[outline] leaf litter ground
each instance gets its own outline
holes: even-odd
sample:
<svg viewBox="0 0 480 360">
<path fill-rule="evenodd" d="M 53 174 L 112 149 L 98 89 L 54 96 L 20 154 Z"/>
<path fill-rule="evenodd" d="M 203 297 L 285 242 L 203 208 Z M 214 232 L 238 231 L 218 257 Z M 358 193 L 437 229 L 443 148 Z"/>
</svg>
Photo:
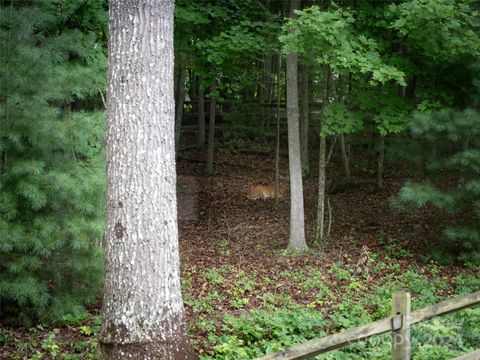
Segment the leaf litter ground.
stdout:
<svg viewBox="0 0 480 360">
<path fill-rule="evenodd" d="M 305 222 L 309 252 L 300 256 L 284 256 L 288 242 L 290 210 L 288 195 L 277 203 L 273 200 L 250 200 L 245 196 L 249 187 L 261 184 L 273 184 L 273 159 L 264 155 L 242 154 L 218 151 L 216 155 L 216 175 L 211 177 L 204 176 L 204 153 L 192 150 L 178 160 L 178 201 L 182 286 L 191 338 L 200 353 L 212 353 L 205 340 L 213 329 L 197 326 L 200 321 L 210 321 L 215 332 L 221 333 L 222 319 L 227 315 L 243 315 L 254 309 L 288 306 L 303 306 L 316 309 L 328 316 L 344 298 L 345 288 L 350 282 L 363 245 L 367 245 L 376 258 L 392 265 L 376 271 L 375 276 L 359 277 L 361 285 L 358 292 L 348 292 L 351 301 L 359 300 L 390 279 L 393 273 L 415 268 L 427 277 L 445 279 L 452 282 L 455 276 L 467 270 L 459 266 L 445 266 L 431 267 L 423 255 L 430 242 L 440 230 L 447 219 L 429 209 L 413 212 L 396 212 L 389 204 L 409 175 L 405 171 L 387 167 L 384 187 L 380 191 L 373 184 L 347 190 L 330 196 L 332 211 L 332 223 L 330 235 L 321 248 L 313 242 L 317 187 L 315 178 L 306 179 L 304 185 Z M 90 358 L 96 343 L 95 335 L 98 331 L 101 303 L 89 308 L 91 316 L 77 324 L 54 328 L 42 325 L 31 328 L 0 328 L 5 344 L 0 355 L 0 359 L 29 359 L 37 353 L 43 354 L 43 359 L 54 358 L 53 353 L 77 354 L 79 358 Z M 327 176 L 335 182 L 342 179 L 339 165 L 331 164 Z M 319 284 L 326 284 L 331 294 L 318 299 Z M 53 332 L 58 349 L 52 352 L 48 338 Z M 287 175 L 287 158 L 281 158 L 282 175 Z M 452 295 L 452 286 L 442 290 L 442 296 Z M 339 272 L 339 268 L 347 271 L 345 277 Z"/>
</svg>

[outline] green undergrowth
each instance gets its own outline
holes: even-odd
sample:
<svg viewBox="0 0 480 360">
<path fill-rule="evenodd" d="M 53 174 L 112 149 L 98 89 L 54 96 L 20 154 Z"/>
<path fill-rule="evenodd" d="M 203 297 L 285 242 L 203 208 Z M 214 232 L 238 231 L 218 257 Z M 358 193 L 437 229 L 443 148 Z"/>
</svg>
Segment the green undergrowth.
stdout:
<svg viewBox="0 0 480 360">
<path fill-rule="evenodd" d="M 301 270 L 280 272 L 277 282 L 281 279 L 300 284 L 302 291 L 317 291 L 314 300 L 307 305 L 296 303 L 290 296 L 289 301 L 280 301 L 277 293 L 270 302 L 264 302 L 261 308 L 254 309 L 237 316 L 228 315 L 222 318 L 202 318 L 190 328 L 192 332 L 200 331 L 208 334 L 204 339 L 194 342 L 203 359 L 251 359 L 320 337 L 374 321 L 390 315 L 392 294 L 396 291 L 404 289 L 411 293 L 413 311 L 449 298 L 480 290 L 480 276 L 467 272 L 462 273 L 453 278 L 439 276 L 439 266 L 433 263 L 425 268 L 412 267 L 402 272 L 397 270 L 386 274 L 379 285 L 369 286 L 368 279 L 359 279 L 353 276 L 351 270 L 340 263 L 335 263 L 329 270 L 330 275 L 338 282 L 334 285 L 330 285 L 320 277 L 318 272 Z M 433 319 L 413 326 L 412 331 L 412 359 L 444 359 L 453 358 L 467 352 L 474 351 L 480 341 L 480 306 Z M 316 357 L 318 359 L 390 359 L 390 336 L 386 334 L 368 339 Z M 377 261 L 373 277 L 391 266 Z M 217 278 L 212 276 L 212 282 Z"/>
<path fill-rule="evenodd" d="M 228 266 L 206 268 L 199 272 L 197 267 L 186 267 L 183 271 L 182 286 L 185 304 L 195 321 L 189 323 L 189 331 L 193 344 L 201 359 L 251 359 L 321 337 L 374 321 L 390 315 L 392 294 L 401 289 L 408 290 L 412 296 L 412 306 L 414 310 L 454 297 L 480 290 L 480 276 L 476 267 L 450 275 L 449 269 L 434 263 L 422 266 L 411 265 L 401 269 L 395 261 L 372 254 L 370 277 L 354 276 L 352 267 L 339 261 L 324 269 L 309 266 L 264 274 Z M 20 334 L 14 329 L 0 327 L 0 347 L 8 350 L 11 359 L 95 359 L 101 321 L 100 316 L 84 315 L 65 315 L 55 329 L 41 324 Z M 480 306 L 436 318 L 412 326 L 412 359 L 449 359 L 474 350 L 480 342 Z M 386 334 L 368 339 L 316 357 L 318 359 L 390 359 L 390 336 Z M 193 296 L 191 290 L 194 284 L 194 273 L 200 273 L 204 291 L 203 296 Z M 298 294 L 309 295 L 302 298 Z"/>
<path fill-rule="evenodd" d="M 16 329 L 0 328 L 0 348 L 4 349 L 4 354 L 5 358 L 15 360 L 26 359 L 30 360 L 51 359 L 74 360 L 83 360 L 96 359 L 98 343 L 97 337 L 101 328 L 101 318 L 85 312 L 81 314 L 63 316 L 57 327 L 53 328 L 40 324 L 29 329 L 27 333 L 22 336 L 18 336 Z"/>
</svg>

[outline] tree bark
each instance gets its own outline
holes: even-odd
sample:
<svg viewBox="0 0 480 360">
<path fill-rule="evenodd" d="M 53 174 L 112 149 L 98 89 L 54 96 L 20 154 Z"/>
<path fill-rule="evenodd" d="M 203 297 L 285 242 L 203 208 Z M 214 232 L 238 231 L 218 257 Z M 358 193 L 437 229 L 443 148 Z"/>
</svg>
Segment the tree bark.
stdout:
<svg viewBox="0 0 480 360">
<path fill-rule="evenodd" d="M 265 124 L 265 128 L 269 129 L 270 119 L 270 106 L 267 107 L 266 105 L 270 105 L 271 100 L 272 74 L 272 55 L 265 55 L 263 61 L 262 78 L 263 82 L 261 92 L 261 108 L 262 120 Z"/>
<path fill-rule="evenodd" d="M 301 150 L 302 172 L 303 176 L 308 176 L 310 172 L 309 159 L 308 147 L 309 141 L 308 137 L 309 127 L 309 69 L 308 65 L 304 64 L 300 66 L 300 134 Z"/>
<path fill-rule="evenodd" d="M 177 223 L 174 121 L 173 44 L 173 18 L 174 2 L 163 0 L 110 0 L 108 96 L 108 139 L 107 143 L 108 161 L 106 253 L 103 312 L 103 324 L 100 336 L 99 356 L 104 359 L 196 359 L 185 331 L 184 311 L 180 285 Z"/>
<path fill-rule="evenodd" d="M 322 242 L 324 238 L 325 207 L 326 181 L 326 138 L 320 134 L 319 163 L 318 195 L 317 210 L 317 219 L 315 233 L 317 241 Z M 329 91 L 330 69 L 327 67 L 324 78 L 323 91 L 323 106 L 327 106 L 329 95 Z M 324 121 L 324 117 L 322 113 L 320 124 L 320 133 L 322 129 Z"/>
<path fill-rule="evenodd" d="M 349 165 L 349 161 L 345 142 L 345 137 L 343 133 L 339 134 L 340 141 L 340 145 L 342 162 L 344 167 L 345 176 L 347 179 L 351 178 L 351 173 Z"/>
<path fill-rule="evenodd" d="M 279 194 L 279 170 L 280 148 L 280 98 L 281 100 L 280 91 L 280 76 L 282 65 L 282 54 L 279 54 L 277 63 L 276 86 L 276 95 L 277 99 L 276 108 L 276 138 L 275 161 L 275 199 L 278 204 L 278 198 L 277 194 Z"/>
<path fill-rule="evenodd" d="M 214 149 L 214 140 L 215 126 L 216 104 L 216 100 L 214 94 L 216 90 L 216 80 L 214 77 L 211 88 L 210 105 L 209 123 L 208 136 L 208 143 L 207 166 L 207 174 L 212 176 L 214 169 L 213 171 Z"/>
<path fill-rule="evenodd" d="M 350 179 L 351 177 L 351 171 L 349 165 L 349 158 L 347 152 L 345 140 L 345 136 L 342 132 L 340 135 L 340 146 L 342 162 L 344 166 L 345 178 Z M 348 93 L 347 104 L 350 109 L 350 107 L 352 99 L 352 74 L 350 71 L 348 78 Z"/>
<path fill-rule="evenodd" d="M 378 188 L 382 188 L 383 186 L 384 167 L 384 163 L 385 143 L 385 137 L 382 135 L 380 135 L 379 144 L 378 154 L 377 173 L 377 184 Z"/>
<path fill-rule="evenodd" d="M 200 75 L 198 78 L 198 130 L 197 143 L 199 147 L 203 147 L 205 144 L 205 90 L 203 82 L 203 76 Z"/>
<path fill-rule="evenodd" d="M 290 234 L 288 250 L 294 252 L 302 252 L 308 249 L 305 239 L 303 190 L 300 145 L 299 122 L 298 80 L 298 54 L 291 52 L 287 54 L 286 62 L 287 80 L 287 110 L 288 132 L 289 164 L 291 200 L 290 223 Z M 294 11 L 300 9 L 301 0 L 290 0 L 290 18 L 296 18 Z"/>
<path fill-rule="evenodd" d="M 324 231 L 325 209 L 325 190 L 326 178 L 325 174 L 326 164 L 326 139 L 324 136 L 320 136 L 319 161 L 319 169 L 318 192 L 317 217 L 316 236 L 317 241 L 322 241 L 324 237 Z M 323 124 L 323 118 L 321 121 L 321 127 Z"/>
<path fill-rule="evenodd" d="M 175 148 L 177 156 L 178 156 L 180 145 L 181 130 L 181 126 L 183 115 L 184 104 L 185 96 L 185 86 L 186 72 L 185 55 L 180 53 L 179 58 L 179 66 L 177 86 L 176 102 L 175 123 Z"/>
</svg>

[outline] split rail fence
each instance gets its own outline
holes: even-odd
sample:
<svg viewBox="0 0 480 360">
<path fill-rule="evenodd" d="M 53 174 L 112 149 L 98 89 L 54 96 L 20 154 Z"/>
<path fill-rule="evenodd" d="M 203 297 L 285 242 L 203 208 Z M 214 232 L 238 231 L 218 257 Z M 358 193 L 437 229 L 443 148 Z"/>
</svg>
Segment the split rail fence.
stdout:
<svg viewBox="0 0 480 360">
<path fill-rule="evenodd" d="M 320 354 L 333 350 L 341 348 L 370 337 L 383 334 L 388 332 L 392 332 L 392 360 L 409 360 L 411 357 L 411 335 L 410 333 L 411 325 L 428 320 L 434 317 L 454 312 L 480 304 L 480 291 L 449 300 L 411 312 L 411 295 L 407 292 L 398 292 L 394 294 L 393 299 L 391 316 L 365 325 L 353 328 L 321 338 L 311 340 L 307 342 L 282 351 L 267 355 L 256 360 L 281 360 L 308 359 Z M 453 359 L 455 360 L 480 360 L 480 349 Z"/>
</svg>

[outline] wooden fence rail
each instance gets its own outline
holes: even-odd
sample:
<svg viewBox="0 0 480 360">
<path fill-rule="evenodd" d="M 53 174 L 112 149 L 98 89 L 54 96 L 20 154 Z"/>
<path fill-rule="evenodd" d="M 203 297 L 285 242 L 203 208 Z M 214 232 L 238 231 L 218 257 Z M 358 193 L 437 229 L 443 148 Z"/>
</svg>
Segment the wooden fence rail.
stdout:
<svg viewBox="0 0 480 360">
<path fill-rule="evenodd" d="M 474 293 L 441 302 L 437 304 L 420 309 L 410 313 L 410 294 L 406 292 L 398 292 L 393 295 L 392 316 L 361 326 L 347 330 L 321 338 L 311 340 L 307 342 L 282 351 L 267 355 L 256 360 L 283 360 L 306 359 L 333 350 L 338 349 L 373 336 L 383 334 L 388 332 L 392 332 L 392 360 L 406 360 L 410 359 L 410 325 L 425 321 L 435 316 L 443 315 L 454 312 L 480 304 L 480 291 Z M 471 353 L 464 355 L 454 360 L 476 360 L 480 359 L 480 349 Z"/>
</svg>

